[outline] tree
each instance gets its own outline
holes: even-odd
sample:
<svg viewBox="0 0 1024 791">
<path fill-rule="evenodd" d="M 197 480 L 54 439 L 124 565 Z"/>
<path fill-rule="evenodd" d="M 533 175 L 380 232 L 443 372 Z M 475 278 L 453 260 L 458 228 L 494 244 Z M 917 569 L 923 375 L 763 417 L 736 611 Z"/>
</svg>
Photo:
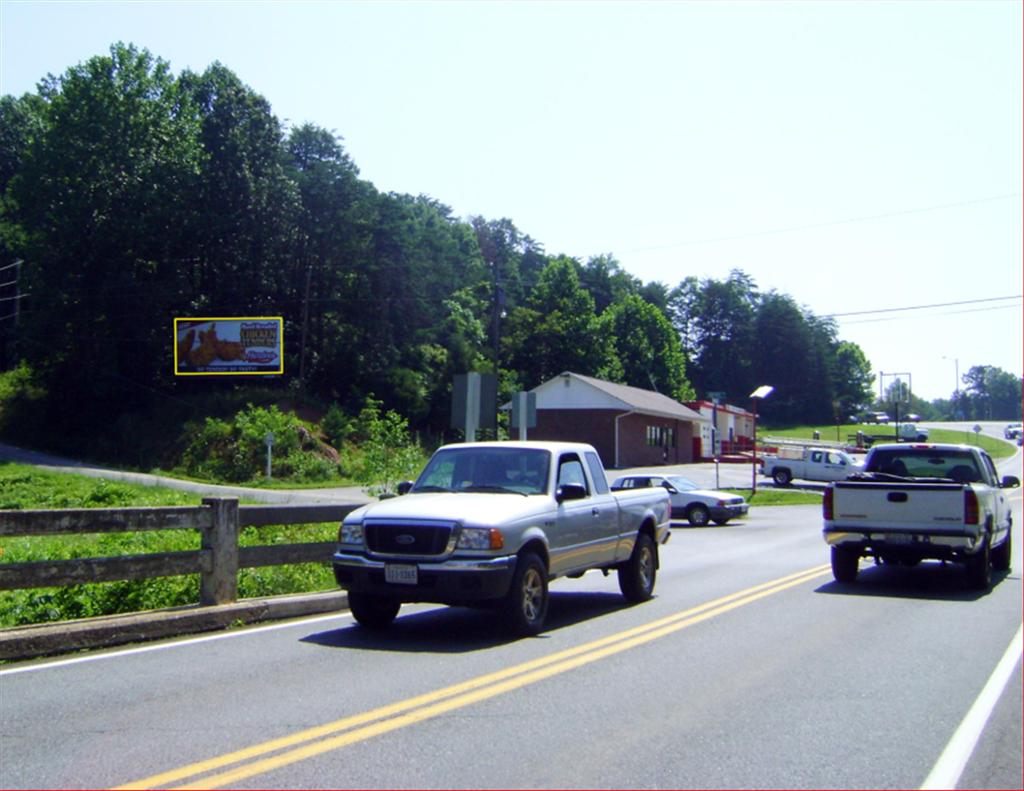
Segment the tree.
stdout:
<svg viewBox="0 0 1024 791">
<path fill-rule="evenodd" d="M 966 386 L 957 407 L 964 411 L 966 419 L 984 419 L 1021 420 L 1022 383 L 1020 378 L 995 366 L 980 365 L 971 367 L 962 377 Z"/>
<path fill-rule="evenodd" d="M 192 252 L 189 274 L 192 293 L 189 309 L 211 315 L 276 315 L 282 311 L 282 295 L 292 293 L 285 310 L 287 327 L 299 324 L 298 281 L 286 263 L 293 248 L 293 235 L 299 210 L 299 198 L 294 183 L 286 177 L 284 166 L 284 140 L 280 122 L 272 113 L 268 102 L 222 65 L 216 62 L 199 75 L 187 71 L 179 78 L 184 91 L 196 108 L 203 155 L 201 171 L 191 185 L 193 214 L 188 228 Z"/>
<path fill-rule="evenodd" d="M 620 303 L 630 295 L 637 293 L 640 283 L 636 278 L 622 270 L 618 261 L 612 255 L 603 255 L 590 258 L 586 265 L 579 268 L 578 273 L 581 286 L 589 292 L 594 300 L 596 313 L 600 315 L 612 305 Z"/>
<path fill-rule="evenodd" d="M 836 346 L 833 378 L 833 397 L 836 407 L 836 417 L 844 419 L 859 412 L 873 400 L 874 375 L 870 364 L 860 347 L 855 343 L 843 341 Z"/>
<path fill-rule="evenodd" d="M 507 354 L 508 366 L 517 373 L 522 386 L 531 388 L 567 370 L 614 381 L 621 381 L 622 370 L 614 351 L 609 332 L 603 331 L 596 315 L 593 298 L 580 284 L 574 262 L 564 257 L 553 260 L 541 273 L 539 281 L 522 307 L 516 308 L 510 316 Z"/>
<path fill-rule="evenodd" d="M 679 401 L 689 401 L 695 398 L 694 391 L 686 377 L 685 364 L 679 339 L 670 322 L 658 308 L 634 294 L 611 306 L 606 313 L 607 319 L 606 326 L 613 339 L 615 350 L 623 370 L 623 380 L 626 384 L 663 393 Z"/>
<path fill-rule="evenodd" d="M 704 280 L 688 277 L 670 292 L 669 307 L 673 324 L 681 338 L 684 354 L 690 364 L 689 371 L 696 392 L 720 391 L 726 393 L 727 399 L 745 401 L 754 386 L 753 358 L 755 335 L 755 308 L 758 303 L 758 294 L 753 280 L 740 270 L 733 270 L 726 281 Z"/>
<path fill-rule="evenodd" d="M 286 171 L 297 187 L 301 207 L 297 216 L 297 232 L 294 236 L 295 252 L 290 263 L 293 299 L 301 302 L 298 351 L 298 373 L 303 385 L 309 382 L 329 391 L 339 368 L 345 367 L 346 342 L 352 335 L 352 313 L 349 302 L 353 297 L 353 285 L 368 256 L 369 231 L 374 193 L 371 186 L 359 180 L 358 171 L 334 134 L 309 123 L 292 130 L 287 141 Z"/>
<path fill-rule="evenodd" d="M 111 403 L 121 410 L 147 397 L 145 387 L 125 387 L 129 383 L 151 383 L 170 373 L 167 349 L 173 315 L 186 291 L 182 263 L 190 252 L 186 229 L 195 175 L 201 160 L 194 107 L 169 72 L 167 64 L 144 51 L 119 44 L 112 47 L 109 56 L 96 57 L 42 83 L 42 125 L 24 151 L 22 165 L 10 188 L 23 238 L 16 253 L 23 258 L 24 291 L 32 293 L 23 310 L 24 355 L 59 397 L 53 419 L 65 424 L 70 417 L 85 423 L 109 415 Z M 69 402 L 79 407 L 73 416 L 60 407 Z"/>
</svg>

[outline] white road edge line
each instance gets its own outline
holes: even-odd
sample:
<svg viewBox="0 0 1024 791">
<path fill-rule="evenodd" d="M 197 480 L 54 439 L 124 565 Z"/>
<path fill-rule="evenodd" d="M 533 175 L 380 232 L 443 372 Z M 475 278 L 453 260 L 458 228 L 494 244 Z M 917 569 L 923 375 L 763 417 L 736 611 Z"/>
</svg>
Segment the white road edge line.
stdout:
<svg viewBox="0 0 1024 791">
<path fill-rule="evenodd" d="M 1018 630 L 1003 656 L 969 711 L 954 733 L 932 770 L 920 788 L 925 789 L 955 789 L 962 773 L 999 698 L 1006 686 L 1012 673 L 1021 657 L 1024 644 L 1024 625 Z"/>
<path fill-rule="evenodd" d="M 38 663 L 6 669 L 0 668 L 0 677 L 22 673 L 50 669 L 87 662 L 116 658 L 219 640 L 248 636 L 261 633 L 322 622 L 350 616 L 349 611 L 345 610 L 323 616 L 319 616 L 248 628 L 227 632 L 219 632 L 215 634 L 151 644 L 130 648 L 51 661 Z"/>
</svg>

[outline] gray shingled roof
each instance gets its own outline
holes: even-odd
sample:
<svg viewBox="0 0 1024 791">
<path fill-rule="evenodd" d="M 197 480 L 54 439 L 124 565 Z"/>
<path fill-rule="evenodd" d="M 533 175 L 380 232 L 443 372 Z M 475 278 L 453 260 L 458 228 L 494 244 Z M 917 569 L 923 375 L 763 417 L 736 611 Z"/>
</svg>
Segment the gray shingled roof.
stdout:
<svg viewBox="0 0 1024 791">
<path fill-rule="evenodd" d="M 567 375 L 586 383 L 621 402 L 624 408 L 647 414 L 700 422 L 710 422 L 708 418 L 670 397 L 651 391 L 585 376 L 565 371 L 561 376 Z"/>
</svg>

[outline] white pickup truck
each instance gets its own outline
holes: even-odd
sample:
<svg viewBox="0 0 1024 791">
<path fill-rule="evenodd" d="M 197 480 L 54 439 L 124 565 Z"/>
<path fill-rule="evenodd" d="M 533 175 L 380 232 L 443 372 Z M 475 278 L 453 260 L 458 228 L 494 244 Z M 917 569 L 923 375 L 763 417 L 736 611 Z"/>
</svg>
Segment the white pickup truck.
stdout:
<svg viewBox="0 0 1024 791">
<path fill-rule="evenodd" d="M 845 479 L 851 474 L 861 470 L 860 463 L 844 451 L 829 448 L 812 447 L 799 450 L 781 449 L 779 455 L 764 455 L 761 467 L 761 475 L 770 476 L 777 486 L 787 486 L 795 479 L 825 482 L 831 482 Z"/>
<path fill-rule="evenodd" d="M 826 490 L 823 502 L 824 538 L 831 548 L 831 561 L 834 578 L 843 583 L 855 581 L 860 557 L 873 557 L 878 562 L 913 565 L 926 558 L 965 563 L 970 587 L 985 591 L 991 584 L 991 568 L 1005 571 L 1010 569 L 1012 513 L 1004 490 L 1021 485 L 1016 475 L 1000 478 L 989 455 L 977 447 L 960 445 L 895 443 L 875 446 L 867 456 L 863 472 L 849 480 L 834 483 Z"/>
<path fill-rule="evenodd" d="M 337 584 L 347 590 L 350 610 L 360 625 L 378 629 L 393 622 L 403 602 L 430 602 L 454 605 L 496 607 L 508 625 L 517 634 L 534 635 L 542 631 L 548 608 L 548 581 L 560 576 L 577 577 L 589 570 L 616 571 L 621 591 L 630 603 L 651 598 L 659 565 L 658 546 L 669 540 L 670 494 L 662 487 L 611 493 L 600 457 L 592 446 L 578 443 L 492 442 L 449 445 L 437 450 L 415 483 L 407 482 L 399 487 L 400 496 L 362 507 L 345 517 L 339 532 L 339 547 L 332 560 Z"/>
</svg>

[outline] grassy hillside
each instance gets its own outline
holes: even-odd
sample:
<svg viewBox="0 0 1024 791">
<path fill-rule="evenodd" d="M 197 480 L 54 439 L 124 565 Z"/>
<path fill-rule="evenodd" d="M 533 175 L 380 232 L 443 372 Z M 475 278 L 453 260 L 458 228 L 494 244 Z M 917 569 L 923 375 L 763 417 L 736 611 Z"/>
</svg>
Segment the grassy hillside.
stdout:
<svg viewBox="0 0 1024 791">
<path fill-rule="evenodd" d="M 882 425 L 847 424 L 838 427 L 834 425 L 808 426 L 780 429 L 765 427 L 758 430 L 759 439 L 766 437 L 782 437 L 812 441 L 817 430 L 821 440 L 833 442 L 837 440 L 844 443 L 859 430 L 871 435 L 895 435 L 895 427 Z M 1016 453 L 1016 445 L 1010 442 L 982 434 L 944 429 L 929 429 L 929 442 L 976 445 L 984 449 L 995 459 L 1008 458 Z"/>
</svg>

